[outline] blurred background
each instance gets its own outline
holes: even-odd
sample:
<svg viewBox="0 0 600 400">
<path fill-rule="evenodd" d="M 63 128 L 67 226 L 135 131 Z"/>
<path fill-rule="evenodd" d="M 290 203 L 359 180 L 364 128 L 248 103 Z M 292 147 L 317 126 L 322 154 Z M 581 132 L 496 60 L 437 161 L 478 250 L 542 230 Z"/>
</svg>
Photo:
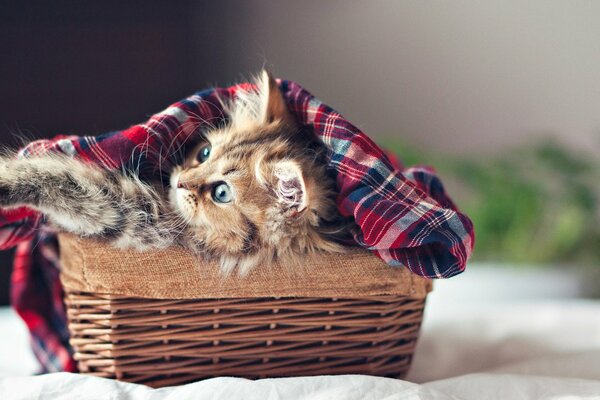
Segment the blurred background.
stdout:
<svg viewBox="0 0 600 400">
<path fill-rule="evenodd" d="M 593 296 L 600 292 L 595 275 L 600 268 L 600 77 L 600 3 L 591 1 L 451 1 L 266 1 L 144 1 L 62 2 L 0 2 L 0 143 L 12 146 L 27 140 L 59 134 L 92 135 L 138 123 L 173 102 L 203 88 L 242 81 L 265 65 L 279 77 L 295 80 L 379 142 L 399 154 L 407 164 L 422 163 L 436 166 L 454 200 L 473 218 L 478 236 L 471 270 L 497 270 L 529 275 L 533 284 L 546 285 L 538 277 L 552 275 L 548 290 L 565 290 Z M 12 253 L 3 251 L 0 260 L 0 303 L 6 303 Z"/>
</svg>

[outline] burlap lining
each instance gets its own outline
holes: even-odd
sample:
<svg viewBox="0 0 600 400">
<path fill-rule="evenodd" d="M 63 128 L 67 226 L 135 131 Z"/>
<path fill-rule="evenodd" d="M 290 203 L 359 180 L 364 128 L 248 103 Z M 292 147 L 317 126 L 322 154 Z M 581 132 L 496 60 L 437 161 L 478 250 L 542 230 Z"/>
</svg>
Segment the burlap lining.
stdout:
<svg viewBox="0 0 600 400">
<path fill-rule="evenodd" d="M 179 248 L 173 248 L 157 251 L 137 252 L 116 249 L 106 244 L 65 234 L 59 235 L 62 267 L 61 281 L 68 290 L 104 294 L 121 295 L 146 298 L 165 299 L 275 297 L 353 297 L 381 295 L 403 295 L 415 298 L 424 298 L 431 289 L 431 281 L 414 275 L 405 268 L 392 268 L 372 254 L 364 250 L 352 249 L 346 254 L 323 254 L 308 259 L 300 266 L 273 265 L 257 267 L 244 277 L 240 277 L 235 274 L 224 276 L 216 264 L 207 262 Z"/>
</svg>

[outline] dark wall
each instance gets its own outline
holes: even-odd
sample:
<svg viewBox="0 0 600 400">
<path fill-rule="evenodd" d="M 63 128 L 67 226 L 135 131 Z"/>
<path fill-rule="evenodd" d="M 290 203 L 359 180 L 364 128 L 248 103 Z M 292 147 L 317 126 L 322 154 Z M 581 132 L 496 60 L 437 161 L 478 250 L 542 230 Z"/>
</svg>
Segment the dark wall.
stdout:
<svg viewBox="0 0 600 400">
<path fill-rule="evenodd" d="M 212 16 L 218 12 L 207 2 L 184 1 L 162 1 L 43 2 L 0 2 L 0 144 L 14 146 L 33 139 L 63 134 L 93 135 L 137 123 L 175 101 L 205 87 L 207 83 L 229 78 L 219 75 L 219 63 L 226 59 L 222 48 L 218 46 L 219 25 Z M 0 305 L 7 302 L 8 279 L 12 257 L 8 251 L 0 254 Z"/>
</svg>

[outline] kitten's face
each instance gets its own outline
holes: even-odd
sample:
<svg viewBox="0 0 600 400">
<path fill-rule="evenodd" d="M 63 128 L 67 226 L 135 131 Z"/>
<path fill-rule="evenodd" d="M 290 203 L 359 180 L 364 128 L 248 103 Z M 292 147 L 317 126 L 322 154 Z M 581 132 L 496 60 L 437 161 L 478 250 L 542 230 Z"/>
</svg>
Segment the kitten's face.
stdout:
<svg viewBox="0 0 600 400">
<path fill-rule="evenodd" d="M 279 203 L 275 191 L 276 181 L 269 174 L 285 156 L 287 148 L 286 143 L 280 140 L 263 143 L 260 135 L 269 132 L 277 135 L 280 129 L 288 129 L 280 124 L 272 124 L 264 127 L 254 126 L 244 132 L 234 132 L 227 130 L 220 130 L 209 133 L 204 141 L 191 153 L 183 167 L 172 175 L 172 185 L 177 187 L 175 197 L 177 209 L 206 245 L 218 252 L 226 251 L 230 253 L 249 254 L 254 248 L 264 245 L 260 230 L 264 231 L 268 220 L 267 212 Z"/>
<path fill-rule="evenodd" d="M 229 270 L 237 266 L 242 273 L 261 262 L 269 262 L 275 257 L 288 258 L 318 249 L 337 250 L 337 246 L 322 239 L 317 228 L 321 219 L 335 219 L 335 207 L 333 200 L 332 182 L 326 177 L 324 164 L 315 162 L 315 153 L 306 149 L 311 138 L 302 141 L 298 127 L 287 110 L 276 83 L 265 74 L 259 83 L 259 94 L 250 94 L 243 103 L 231 105 L 231 124 L 224 128 L 208 132 L 203 141 L 191 152 L 183 166 L 176 169 L 171 176 L 171 203 L 181 215 L 208 252 L 220 259 L 222 267 Z"/>
</svg>

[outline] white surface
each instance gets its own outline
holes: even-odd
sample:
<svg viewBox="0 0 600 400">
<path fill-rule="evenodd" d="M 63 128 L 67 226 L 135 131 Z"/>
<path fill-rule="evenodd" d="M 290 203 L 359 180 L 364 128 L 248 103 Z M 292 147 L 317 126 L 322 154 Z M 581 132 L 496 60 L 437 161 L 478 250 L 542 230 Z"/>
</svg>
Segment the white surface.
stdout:
<svg viewBox="0 0 600 400">
<path fill-rule="evenodd" d="M 0 324 L 5 334 L 0 342 L 0 371 L 5 377 L 0 379 L 0 399 L 77 399 L 82 398 L 147 399 L 258 399 L 265 400 L 288 399 L 545 399 L 600 399 L 600 302 L 574 299 L 576 285 L 568 275 L 550 274 L 548 280 L 517 270 L 494 270 L 473 267 L 467 274 L 448 281 L 438 282 L 429 299 L 421 337 L 408 380 L 414 382 L 364 376 L 346 376 L 278 379 L 251 381 L 235 378 L 219 378 L 178 387 L 155 390 L 142 386 L 70 374 L 53 374 L 35 377 L 22 377 L 32 371 L 31 359 L 22 355 L 28 354 L 27 339 L 15 315 L 4 310 L 0 311 Z"/>
<path fill-rule="evenodd" d="M 272 400 L 296 399 L 317 400 L 323 399 L 350 400 L 410 400 L 466 400 L 559 399 L 600 399 L 600 381 L 573 378 L 560 378 L 518 374 L 480 373 L 422 384 L 411 383 L 406 381 L 360 375 L 330 376 L 270 379 L 252 381 L 239 378 L 216 378 L 182 386 L 158 389 L 152 389 L 144 386 L 68 373 L 55 373 L 36 377 L 16 377 L 0 379 L 0 396 L 4 399 L 64 400 L 69 399 L 129 399 L 134 400 L 149 399 Z"/>
<path fill-rule="evenodd" d="M 7 307 L 0 307 L 0 327 L 1 331 L 0 350 L 0 377 L 5 376 L 21 376 L 34 374 L 39 369 L 37 361 L 32 353 L 29 338 L 29 334 L 25 325 L 13 310 Z"/>
</svg>

